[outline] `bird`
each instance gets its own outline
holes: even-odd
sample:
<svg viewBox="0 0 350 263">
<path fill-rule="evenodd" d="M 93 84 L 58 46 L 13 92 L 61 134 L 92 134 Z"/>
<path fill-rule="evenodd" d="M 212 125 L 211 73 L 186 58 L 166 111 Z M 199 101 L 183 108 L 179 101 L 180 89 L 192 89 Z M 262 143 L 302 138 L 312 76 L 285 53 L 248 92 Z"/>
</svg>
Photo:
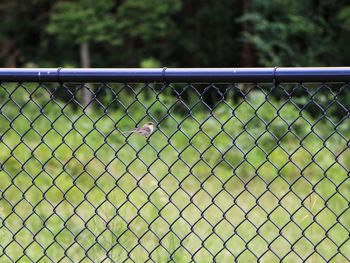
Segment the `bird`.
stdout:
<svg viewBox="0 0 350 263">
<path fill-rule="evenodd" d="M 147 138 L 151 135 L 154 130 L 154 123 L 152 122 L 147 122 L 142 126 L 137 128 L 130 131 L 122 132 L 126 135 L 132 133 L 137 133 L 146 137 Z"/>
</svg>

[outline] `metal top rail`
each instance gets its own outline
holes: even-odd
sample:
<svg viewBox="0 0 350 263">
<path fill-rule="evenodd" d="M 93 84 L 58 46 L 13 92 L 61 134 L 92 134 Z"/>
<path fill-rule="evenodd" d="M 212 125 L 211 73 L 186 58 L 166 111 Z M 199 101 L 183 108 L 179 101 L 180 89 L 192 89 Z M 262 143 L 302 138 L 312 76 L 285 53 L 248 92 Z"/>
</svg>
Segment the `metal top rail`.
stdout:
<svg viewBox="0 0 350 263">
<path fill-rule="evenodd" d="M 176 82 L 274 82 L 345 82 L 350 81 L 350 67 L 287 67 L 261 68 L 168 68 L 163 68 L 72 68 L 0 68 L 0 82 L 167 82 L 171 83 Z"/>
</svg>

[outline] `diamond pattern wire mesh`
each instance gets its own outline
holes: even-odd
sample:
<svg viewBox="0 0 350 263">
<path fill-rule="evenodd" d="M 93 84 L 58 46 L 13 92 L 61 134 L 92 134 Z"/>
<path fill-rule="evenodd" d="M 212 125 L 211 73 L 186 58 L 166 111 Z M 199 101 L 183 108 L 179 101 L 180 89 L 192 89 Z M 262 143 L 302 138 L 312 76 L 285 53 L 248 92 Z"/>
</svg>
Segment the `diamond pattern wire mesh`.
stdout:
<svg viewBox="0 0 350 263">
<path fill-rule="evenodd" d="M 288 262 L 344 262 L 350 260 L 350 242 L 349 238 L 350 216 L 349 206 L 350 192 L 349 110 L 346 101 L 348 84 L 219 84 L 149 84 L 95 83 L 89 91 L 81 84 L 63 83 L 2 83 L 0 87 L 1 104 L 0 109 L 0 169 L 0 228 L 1 262 L 204 262 L 260 261 L 269 262 L 280 260 Z M 149 138 L 123 133 L 152 120 L 157 128 Z M 81 100 L 83 90 L 91 93 L 91 102 L 83 107 Z"/>
</svg>

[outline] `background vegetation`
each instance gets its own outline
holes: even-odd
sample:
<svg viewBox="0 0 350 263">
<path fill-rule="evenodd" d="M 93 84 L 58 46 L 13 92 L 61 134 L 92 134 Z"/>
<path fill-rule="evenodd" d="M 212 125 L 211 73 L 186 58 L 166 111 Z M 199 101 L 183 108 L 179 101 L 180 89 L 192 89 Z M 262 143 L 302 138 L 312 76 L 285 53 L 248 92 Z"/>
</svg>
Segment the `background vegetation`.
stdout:
<svg viewBox="0 0 350 263">
<path fill-rule="evenodd" d="M 272 88 L 271 84 L 238 86 L 229 84 L 159 85 L 90 84 L 86 86 L 97 94 L 89 109 L 84 107 L 83 97 L 87 90 L 79 84 L 34 84 L 0 83 L 0 248 L 0 261 L 78 262 L 92 260 L 100 263 L 108 258 L 120 263 L 130 258 L 136 262 L 144 262 L 148 259 L 158 262 L 176 261 L 231 262 L 236 258 L 248 263 L 259 259 L 266 262 L 277 261 L 282 258 L 288 263 L 305 260 L 344 262 L 350 259 L 349 214 L 350 187 L 348 177 L 350 166 L 348 109 L 350 100 L 349 86 L 345 84 L 285 84 Z M 343 66 L 349 64 L 350 8 L 348 1 L 302 1 L 224 0 L 220 1 L 176 0 L 123 0 L 31 1 L 0 1 L 0 66 L 13 67 L 220 67 L 263 66 Z M 152 119 L 157 125 L 156 132 L 147 140 L 136 135 L 125 137 L 121 132 Z"/>
<path fill-rule="evenodd" d="M 268 66 L 338 66 L 348 65 L 350 60 L 350 52 L 348 48 L 350 24 L 350 6 L 347 0 L 333 1 L 321 0 L 305 1 L 299 0 L 273 1 L 259 0 L 222 0 L 217 2 L 193 0 L 145 0 L 141 1 L 127 0 L 83 0 L 67 1 L 35 0 L 24 3 L 19 0 L 3 0 L 0 4 L 1 25 L 0 38 L 0 66 L 12 67 L 29 66 L 47 67 L 68 66 L 77 67 L 81 66 L 104 67 L 139 67 L 145 65 L 158 65 L 170 67 L 223 67 Z M 89 57 L 88 63 L 80 58 L 83 52 Z"/>
</svg>

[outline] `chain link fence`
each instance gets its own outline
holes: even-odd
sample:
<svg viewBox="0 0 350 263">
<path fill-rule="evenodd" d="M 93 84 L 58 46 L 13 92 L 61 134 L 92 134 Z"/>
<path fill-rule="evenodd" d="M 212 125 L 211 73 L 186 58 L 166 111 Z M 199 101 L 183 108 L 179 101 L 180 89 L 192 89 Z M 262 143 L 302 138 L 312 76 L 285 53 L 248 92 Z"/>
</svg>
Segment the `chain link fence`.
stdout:
<svg viewBox="0 0 350 263">
<path fill-rule="evenodd" d="M 182 70 L 172 82 L 161 68 L 155 76 L 146 71 L 130 70 L 118 72 L 90 70 L 83 77 L 78 70 L 65 75 L 50 75 L 50 70 L 13 70 L 0 72 L 0 186 L 0 262 L 252 262 L 256 261 L 271 262 L 344 262 L 350 260 L 349 230 L 350 226 L 350 179 L 349 121 L 350 85 L 343 79 L 350 75 L 338 70 L 326 69 L 322 74 L 306 69 L 302 75 L 298 69 L 290 70 L 297 75 L 281 74 L 275 69 L 269 70 L 270 77 L 259 75 L 264 69 L 243 74 L 225 69 L 216 71 L 203 70 L 204 74 L 191 74 L 190 70 Z M 153 121 L 154 130 L 147 138 L 131 130 Z M 86 93 L 91 100 L 86 102 Z"/>
</svg>

